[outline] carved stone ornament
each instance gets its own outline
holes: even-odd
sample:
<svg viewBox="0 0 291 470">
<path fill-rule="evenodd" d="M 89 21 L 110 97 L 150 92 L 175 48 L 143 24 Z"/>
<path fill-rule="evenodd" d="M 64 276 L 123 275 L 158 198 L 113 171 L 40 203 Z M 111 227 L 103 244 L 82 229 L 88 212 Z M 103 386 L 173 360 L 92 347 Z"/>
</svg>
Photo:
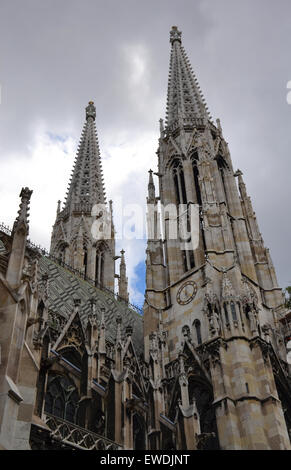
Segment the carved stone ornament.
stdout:
<svg viewBox="0 0 291 470">
<path fill-rule="evenodd" d="M 232 284 L 227 275 L 225 271 L 223 274 L 222 285 L 222 298 L 223 300 L 232 299 L 234 298 L 234 290 Z"/>
<path fill-rule="evenodd" d="M 248 281 L 244 278 L 242 280 L 242 294 L 241 299 L 244 305 L 245 304 L 254 304 L 256 307 L 258 303 L 258 297 L 255 290 Z"/>
</svg>

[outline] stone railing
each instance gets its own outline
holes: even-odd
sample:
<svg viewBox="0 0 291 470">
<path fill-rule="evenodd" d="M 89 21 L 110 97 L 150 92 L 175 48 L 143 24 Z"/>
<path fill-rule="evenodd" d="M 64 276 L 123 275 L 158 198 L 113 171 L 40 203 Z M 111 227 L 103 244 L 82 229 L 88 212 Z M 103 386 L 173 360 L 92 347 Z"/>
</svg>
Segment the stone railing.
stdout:
<svg viewBox="0 0 291 470">
<path fill-rule="evenodd" d="M 97 434 L 91 431 L 52 415 L 46 413 L 45 418 L 45 422 L 50 429 L 52 438 L 62 442 L 63 444 L 77 448 L 81 450 L 122 450 L 123 447 L 103 436 Z"/>
<path fill-rule="evenodd" d="M 182 123 L 184 127 L 192 127 L 190 128 L 197 127 L 205 127 L 205 120 L 202 118 L 196 117 L 189 115 L 184 118 L 180 121 L 176 120 L 168 125 L 166 127 L 164 133 L 165 131 L 165 136 L 167 136 L 173 133 L 179 128 L 181 123 Z"/>
<path fill-rule="evenodd" d="M 84 202 L 82 203 L 76 203 L 72 205 L 72 209 L 74 213 L 75 212 L 90 214 L 91 215 L 93 204 L 92 204 L 88 202 Z M 71 207 L 67 206 L 59 212 L 58 216 L 58 220 L 60 218 L 65 218 L 69 216 L 70 212 L 70 208 Z"/>
</svg>

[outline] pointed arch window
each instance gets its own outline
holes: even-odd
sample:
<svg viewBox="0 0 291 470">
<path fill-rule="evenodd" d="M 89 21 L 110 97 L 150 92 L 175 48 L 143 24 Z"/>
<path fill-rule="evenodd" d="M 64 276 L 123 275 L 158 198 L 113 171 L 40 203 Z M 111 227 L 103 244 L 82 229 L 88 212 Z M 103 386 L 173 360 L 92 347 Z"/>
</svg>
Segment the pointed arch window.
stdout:
<svg viewBox="0 0 291 470">
<path fill-rule="evenodd" d="M 193 250 L 182 250 L 182 255 L 184 270 L 186 272 L 194 268 L 195 266 L 195 262 Z"/>
<path fill-rule="evenodd" d="M 85 277 L 87 276 L 88 272 L 88 256 L 87 247 L 85 244 L 83 247 L 84 256 L 83 254 L 83 259 L 84 273 Z"/>
<path fill-rule="evenodd" d="M 202 344 L 201 325 L 200 320 L 196 319 L 193 324 L 194 324 L 196 339 L 196 340 L 199 346 L 200 345 Z"/>
<path fill-rule="evenodd" d="M 202 199 L 200 186 L 199 177 L 199 170 L 198 163 L 199 157 L 197 152 L 196 152 L 191 156 L 192 164 L 193 176 L 195 193 L 196 197 L 196 202 L 200 207 L 201 209 L 202 205 Z M 206 244 L 203 225 L 201 219 L 200 222 L 200 230 L 201 238 L 204 249 L 205 251 L 206 249 Z"/>
<path fill-rule="evenodd" d="M 172 170 L 173 178 L 175 189 L 176 201 L 177 205 L 185 205 L 185 209 L 187 212 L 187 228 L 188 234 L 190 231 L 190 225 L 187 204 L 187 198 L 185 182 L 184 173 L 182 162 L 178 159 L 175 159 L 172 165 Z M 193 250 L 187 250 L 181 249 L 184 271 L 186 272 L 195 267 L 195 262 Z M 187 240 L 181 240 L 181 243 L 190 242 L 191 237 Z M 179 209 L 179 215 L 181 218 L 180 209 Z M 182 224 L 182 219 L 178 219 Z M 179 234 L 181 228 L 179 225 Z"/>
<path fill-rule="evenodd" d="M 245 310 L 244 308 L 245 315 L 248 321 L 249 321 L 249 315 L 250 309 L 249 305 L 246 305 Z"/>
<path fill-rule="evenodd" d="M 226 326 L 228 326 L 230 322 L 229 321 L 229 317 L 226 303 L 223 304 L 225 318 Z"/>
<path fill-rule="evenodd" d="M 177 204 L 187 204 L 187 200 L 185 183 L 184 174 L 182 163 L 179 159 L 175 159 L 173 163 L 172 168 L 174 183 L 176 196 L 176 200 Z"/>
<path fill-rule="evenodd" d="M 53 414 L 58 417 L 63 418 L 63 416 L 65 404 L 64 400 L 62 396 L 57 396 L 54 401 L 53 404 Z"/>
<path fill-rule="evenodd" d="M 234 322 L 237 322 L 238 321 L 236 311 L 235 303 L 233 302 L 230 303 L 230 304 L 232 316 Z"/>
<path fill-rule="evenodd" d="M 45 399 L 45 412 L 74 423 L 77 421 L 77 417 L 79 397 L 77 389 L 74 383 L 68 377 L 56 375 L 57 376 L 51 375 L 53 376 L 49 376 L 47 389 Z"/>
<path fill-rule="evenodd" d="M 193 175 L 194 181 L 194 185 L 197 203 L 198 203 L 200 207 L 202 205 L 202 201 L 200 188 L 199 177 L 198 160 L 199 159 L 198 154 L 196 151 L 192 157 L 191 156 L 192 164 Z"/>
<path fill-rule="evenodd" d="M 220 176 L 222 187 L 226 198 L 227 192 L 225 177 L 225 171 L 226 173 L 229 169 L 229 167 L 224 157 L 220 154 L 218 154 L 216 158 L 218 168 Z"/>
<path fill-rule="evenodd" d="M 96 256 L 95 275 L 95 284 L 101 286 L 102 288 L 104 281 L 104 260 L 105 254 L 103 249 L 101 248 L 99 248 L 96 252 Z"/>
</svg>

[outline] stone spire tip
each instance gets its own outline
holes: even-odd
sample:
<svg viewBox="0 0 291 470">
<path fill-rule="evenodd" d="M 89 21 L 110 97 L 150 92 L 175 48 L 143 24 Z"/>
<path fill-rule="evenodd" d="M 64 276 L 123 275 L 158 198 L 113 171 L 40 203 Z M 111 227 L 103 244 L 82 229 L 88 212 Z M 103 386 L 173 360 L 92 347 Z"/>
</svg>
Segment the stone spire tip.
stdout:
<svg viewBox="0 0 291 470">
<path fill-rule="evenodd" d="M 86 120 L 91 117 L 92 117 L 94 121 L 96 117 L 96 108 L 93 101 L 89 101 L 88 104 L 88 106 L 86 108 Z"/>
<path fill-rule="evenodd" d="M 153 177 L 153 170 L 150 169 L 148 172 L 149 174 L 149 184 L 154 184 Z"/>
<path fill-rule="evenodd" d="M 178 30 L 177 26 L 172 26 L 172 28 L 170 32 L 170 43 L 172 44 L 176 41 L 182 42 L 181 40 L 182 32 Z"/>
</svg>

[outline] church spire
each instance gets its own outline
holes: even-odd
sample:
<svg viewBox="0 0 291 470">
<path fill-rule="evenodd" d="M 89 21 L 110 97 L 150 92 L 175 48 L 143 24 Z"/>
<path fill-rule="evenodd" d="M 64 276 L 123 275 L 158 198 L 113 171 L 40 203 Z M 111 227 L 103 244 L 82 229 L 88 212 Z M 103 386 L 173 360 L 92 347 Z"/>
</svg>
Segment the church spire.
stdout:
<svg viewBox="0 0 291 470">
<path fill-rule="evenodd" d="M 102 286 L 114 291 L 115 259 L 115 248 L 114 229 L 113 224 L 111 231 L 108 235 L 108 239 L 104 240 L 96 239 L 95 225 L 99 223 L 95 205 L 102 204 L 102 211 L 97 209 L 98 214 L 102 212 L 105 220 L 113 218 L 111 202 L 108 209 L 106 205 L 105 189 L 103 179 L 100 153 L 95 124 L 96 110 L 94 104 L 91 100 L 86 108 L 86 121 L 82 133 L 70 181 L 64 206 L 62 211 L 58 202 L 56 221 L 52 232 L 50 253 L 60 262 L 71 266 L 88 278 L 94 281 L 96 285 Z"/>
<path fill-rule="evenodd" d="M 187 55 L 183 47 L 181 38 L 182 34 L 175 25 L 170 32 L 170 42 L 172 46 L 170 60 L 170 66 L 168 84 L 168 91 L 166 121 L 167 127 L 174 125 L 181 126 L 179 125 L 195 124 L 196 120 L 200 118 L 204 118 L 208 120 L 210 116 L 196 77 L 189 62 Z"/>
<path fill-rule="evenodd" d="M 105 203 L 106 199 L 103 178 L 99 147 L 95 122 L 96 114 L 96 109 L 93 101 L 89 101 L 86 111 L 86 121 L 82 133 L 72 173 L 68 187 L 65 205 L 70 211 L 86 212 L 90 212 L 93 205 L 97 203 Z"/>
</svg>

